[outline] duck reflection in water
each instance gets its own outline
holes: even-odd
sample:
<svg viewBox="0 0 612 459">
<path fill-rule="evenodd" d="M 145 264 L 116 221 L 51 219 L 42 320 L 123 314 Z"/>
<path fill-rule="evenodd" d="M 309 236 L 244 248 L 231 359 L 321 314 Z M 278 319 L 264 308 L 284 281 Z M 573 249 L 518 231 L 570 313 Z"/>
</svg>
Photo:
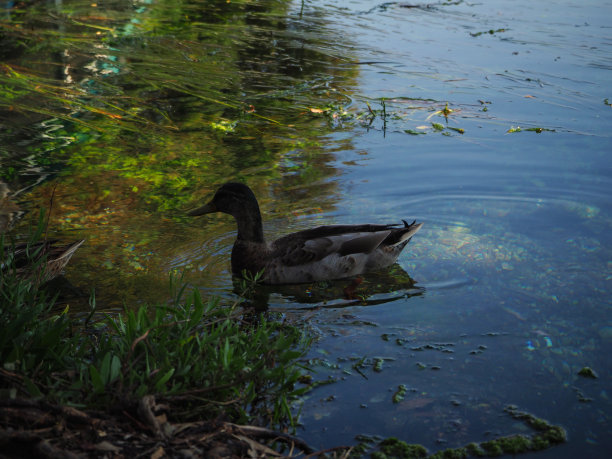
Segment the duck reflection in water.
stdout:
<svg viewBox="0 0 612 459">
<path fill-rule="evenodd" d="M 366 306 L 372 306 L 395 301 L 399 299 L 423 295 L 426 289 L 418 285 L 400 265 L 396 263 L 386 269 L 370 272 L 366 274 L 347 279 L 322 281 L 306 284 L 280 285 L 268 285 L 254 283 L 239 277 L 233 278 L 234 293 L 244 298 L 243 306 L 255 309 L 257 311 L 264 311 L 277 306 L 284 308 L 289 304 L 294 308 L 302 310 L 310 310 L 324 308 L 339 308 L 359 305 Z"/>
</svg>

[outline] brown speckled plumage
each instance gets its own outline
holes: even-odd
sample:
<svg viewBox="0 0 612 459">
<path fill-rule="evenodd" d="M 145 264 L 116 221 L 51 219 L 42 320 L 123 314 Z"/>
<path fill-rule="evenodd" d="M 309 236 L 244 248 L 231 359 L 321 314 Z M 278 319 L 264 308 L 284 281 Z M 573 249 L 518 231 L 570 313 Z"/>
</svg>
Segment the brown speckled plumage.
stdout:
<svg viewBox="0 0 612 459">
<path fill-rule="evenodd" d="M 57 240 L 48 240 L 46 241 L 30 244 L 20 244 L 14 247 L 11 255 L 18 276 L 36 281 L 40 283 L 47 282 L 60 275 L 77 249 L 83 244 L 84 240 L 77 241 L 67 244 L 59 245 Z"/>
<path fill-rule="evenodd" d="M 217 212 L 222 212 L 232 215 L 237 222 L 238 232 L 231 256 L 232 272 L 238 276 L 245 270 L 252 274 L 263 271 L 263 282 L 273 284 L 299 283 L 342 278 L 357 275 L 369 270 L 381 268 L 391 265 L 412 237 L 421 227 L 421 223 L 411 223 L 379 225 L 370 224 L 356 225 L 338 225 L 322 226 L 286 235 L 269 244 L 264 241 L 261 215 L 256 198 L 248 186 L 238 183 L 227 183 L 220 187 L 211 201 L 202 207 L 192 210 L 189 215 L 194 216 Z"/>
</svg>

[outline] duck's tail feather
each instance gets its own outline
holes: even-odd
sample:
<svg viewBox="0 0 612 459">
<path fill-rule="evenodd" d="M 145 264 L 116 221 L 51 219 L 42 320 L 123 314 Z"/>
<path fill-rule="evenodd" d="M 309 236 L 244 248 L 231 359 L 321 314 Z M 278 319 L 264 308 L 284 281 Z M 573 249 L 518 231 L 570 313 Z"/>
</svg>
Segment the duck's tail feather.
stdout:
<svg viewBox="0 0 612 459">
<path fill-rule="evenodd" d="M 391 234 L 387 237 L 384 243 L 388 245 L 395 246 L 403 243 L 407 243 L 421 228 L 424 223 L 416 223 L 416 220 L 409 224 L 406 220 L 402 220 L 404 224 L 404 227 L 393 230 Z"/>
</svg>

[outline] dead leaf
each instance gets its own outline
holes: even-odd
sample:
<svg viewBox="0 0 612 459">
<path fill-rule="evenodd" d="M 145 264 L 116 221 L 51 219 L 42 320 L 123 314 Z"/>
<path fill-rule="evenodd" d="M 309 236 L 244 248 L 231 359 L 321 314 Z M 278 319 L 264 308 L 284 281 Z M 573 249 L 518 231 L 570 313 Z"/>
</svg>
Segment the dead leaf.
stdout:
<svg viewBox="0 0 612 459">
<path fill-rule="evenodd" d="M 266 457 L 281 457 L 282 455 L 263 444 L 261 444 L 245 436 L 241 435 L 233 434 L 234 437 L 248 444 L 250 448 L 249 454 L 250 453 L 254 455 L 251 457 L 258 457 L 258 452 L 264 453 Z"/>
<path fill-rule="evenodd" d="M 117 453 L 121 451 L 121 448 L 120 448 L 115 445 L 114 445 L 107 441 L 102 441 L 95 445 L 94 446 L 93 448 L 100 451 L 114 452 Z"/>
<path fill-rule="evenodd" d="M 136 345 L 141 341 L 147 338 L 148 335 L 150 330 L 147 330 L 144 334 L 134 340 L 131 347 L 131 352 L 133 352 Z"/>
</svg>

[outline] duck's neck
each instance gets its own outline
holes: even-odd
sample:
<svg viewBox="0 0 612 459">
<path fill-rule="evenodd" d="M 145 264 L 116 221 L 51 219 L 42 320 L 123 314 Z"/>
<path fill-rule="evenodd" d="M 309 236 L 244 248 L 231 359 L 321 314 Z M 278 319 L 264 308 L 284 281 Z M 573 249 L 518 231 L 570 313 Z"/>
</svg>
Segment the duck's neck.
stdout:
<svg viewBox="0 0 612 459">
<path fill-rule="evenodd" d="M 250 209 L 250 211 L 235 218 L 237 223 L 238 229 L 237 239 L 239 240 L 251 242 L 264 242 L 263 228 L 261 215 L 257 203 L 255 208 Z"/>
</svg>

